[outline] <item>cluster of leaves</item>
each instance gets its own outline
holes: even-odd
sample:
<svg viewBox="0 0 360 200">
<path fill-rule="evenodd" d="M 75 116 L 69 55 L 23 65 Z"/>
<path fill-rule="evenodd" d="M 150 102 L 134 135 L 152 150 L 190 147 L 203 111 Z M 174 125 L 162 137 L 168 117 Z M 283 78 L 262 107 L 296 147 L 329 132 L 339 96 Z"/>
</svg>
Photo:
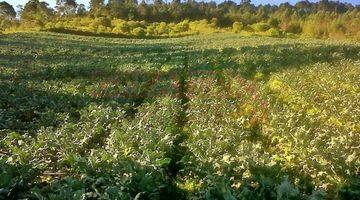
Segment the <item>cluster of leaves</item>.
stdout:
<svg viewBox="0 0 360 200">
<path fill-rule="evenodd" d="M 249 37 L 242 37 L 237 34 L 224 34 L 155 40 L 146 40 L 86 37 L 50 33 L 21 33 L 0 38 L 0 117 L 0 151 L 1 159 L 0 198 L 5 199 L 183 199 L 323 199 L 327 198 L 356 199 L 359 195 L 359 140 L 359 63 L 359 47 L 358 43 Z"/>
</svg>

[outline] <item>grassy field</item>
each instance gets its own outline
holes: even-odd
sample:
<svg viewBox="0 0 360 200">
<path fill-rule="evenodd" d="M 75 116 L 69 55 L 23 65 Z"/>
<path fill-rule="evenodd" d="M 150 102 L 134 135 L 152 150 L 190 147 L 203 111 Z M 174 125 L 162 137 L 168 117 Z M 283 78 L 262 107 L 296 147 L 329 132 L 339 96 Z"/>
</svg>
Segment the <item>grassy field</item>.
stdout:
<svg viewBox="0 0 360 200">
<path fill-rule="evenodd" d="M 233 34 L 203 35 L 179 38 L 146 40 L 92 37 L 44 33 L 19 33 L 0 36 L 0 171 L 0 199 L 205 199 L 359 199 L 360 192 L 360 43 L 343 41 L 303 40 L 260 37 L 243 37 Z"/>
</svg>

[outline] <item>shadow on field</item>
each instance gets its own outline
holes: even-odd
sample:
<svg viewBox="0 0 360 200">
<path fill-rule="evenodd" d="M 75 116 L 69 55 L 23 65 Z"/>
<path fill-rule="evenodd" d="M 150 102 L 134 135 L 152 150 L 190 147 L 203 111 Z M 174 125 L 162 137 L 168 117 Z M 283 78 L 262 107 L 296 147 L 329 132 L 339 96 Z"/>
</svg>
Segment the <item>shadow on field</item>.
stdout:
<svg viewBox="0 0 360 200">
<path fill-rule="evenodd" d="M 71 86 L 73 85 L 65 85 L 51 89 L 51 84 L 45 85 L 49 89 L 40 89 L 36 87 L 36 84 L 31 86 L 27 85 L 25 80 L 30 81 L 24 77 L 12 79 L 15 81 L 8 81 L 0 82 L 0 129 L 7 129 L 19 131 L 36 130 L 41 127 L 56 126 L 60 125 L 62 120 L 68 115 L 70 120 L 77 121 L 80 117 L 79 110 L 92 104 L 106 104 L 112 106 L 124 106 L 127 116 L 132 117 L 136 114 L 137 107 L 146 101 L 152 101 L 161 96 L 170 95 L 174 95 L 172 81 L 177 74 L 169 73 L 164 73 L 157 71 L 150 72 L 134 71 L 121 72 L 111 71 L 107 71 L 103 69 L 98 69 L 87 71 L 68 71 L 64 69 L 58 72 L 51 72 L 44 70 L 39 74 L 31 76 L 43 81 L 58 80 L 63 82 L 80 79 L 72 84 L 81 84 L 76 90 L 76 94 L 70 91 L 62 90 L 62 87 Z"/>
<path fill-rule="evenodd" d="M 222 183 L 222 185 L 212 185 L 212 187 L 198 188 L 200 191 L 197 190 L 190 192 L 178 187 L 173 179 L 169 179 L 165 173 L 161 170 L 156 170 L 151 167 L 142 165 L 139 163 L 128 159 L 115 162 L 102 161 L 97 163 L 96 167 L 87 163 L 87 158 L 84 157 L 71 164 L 76 167 L 75 171 L 59 175 L 53 174 L 47 174 L 40 170 L 36 169 L 29 165 L 16 165 L 8 164 L 0 160 L 0 170 L 8 176 L 2 178 L 1 186 L 2 190 L 0 194 L 0 198 L 5 199 L 18 199 L 25 198 L 36 199 L 41 196 L 47 199 L 57 197 L 63 199 L 71 199 L 75 195 L 82 194 L 97 199 L 106 196 L 111 199 L 117 199 L 119 194 L 128 196 L 132 198 L 143 199 L 190 199 L 188 195 L 200 195 L 203 197 L 206 192 L 206 197 L 214 199 L 222 199 L 230 194 L 235 196 L 241 194 L 241 197 L 247 199 L 278 199 L 277 193 L 279 185 L 283 183 L 285 176 L 293 184 L 297 178 L 296 190 L 303 194 L 314 197 L 315 186 L 309 174 L 305 174 L 295 170 L 289 171 L 283 171 L 283 166 L 277 164 L 273 166 L 261 165 L 256 165 L 250 166 L 249 170 L 251 175 L 244 179 L 242 174 L 235 174 L 232 172 L 233 179 L 231 180 L 227 177 L 214 174 L 211 176 L 215 183 Z M 328 194 L 330 198 L 334 198 L 344 200 L 354 200 L 358 199 L 358 193 L 360 189 L 360 176 L 355 174 L 346 180 L 346 184 L 339 189 L 336 194 Z M 237 183 L 241 180 L 241 187 L 232 188 L 231 184 Z M 51 183 L 41 180 L 40 176 L 44 179 L 47 177 L 53 179 Z M 325 194 L 319 193 L 315 197 L 323 199 Z M 287 192 L 290 192 L 292 186 L 286 184 Z M 83 179 L 76 176 L 77 173 L 84 174 Z M 133 174 L 130 179 L 126 176 L 127 172 Z M 119 186 L 119 180 L 127 180 L 122 182 Z M 301 196 L 293 196 L 296 199 Z"/>
<path fill-rule="evenodd" d="M 197 75 L 205 71 L 232 69 L 242 74 L 245 78 L 252 79 L 258 71 L 266 75 L 283 70 L 294 68 L 299 68 L 305 65 L 310 65 L 317 62 L 331 62 L 339 60 L 340 58 L 351 59 L 358 59 L 358 47 L 347 45 L 340 46 L 332 45 L 325 45 L 304 47 L 304 44 L 286 44 L 251 46 L 244 46 L 239 48 L 209 49 L 205 49 L 200 51 L 187 49 L 184 45 L 176 48 L 168 44 L 157 43 L 155 44 L 133 44 L 129 43 L 113 45 L 109 43 L 104 43 L 104 45 L 93 45 L 87 41 L 83 43 L 66 41 L 64 44 L 65 50 L 56 48 L 57 44 L 53 44 L 45 39 L 44 44 L 36 44 L 26 48 L 21 47 L 24 51 L 20 53 L 12 54 L 16 51 L 16 47 L 0 57 L 0 63 L 7 67 L 18 68 L 20 77 L 33 80 L 45 78 L 46 80 L 53 79 L 58 79 L 75 78 L 83 76 L 96 76 L 97 69 L 101 68 L 102 73 L 111 73 L 114 68 L 120 71 L 126 68 L 129 70 L 137 69 L 144 70 L 152 69 L 157 70 L 162 69 L 164 65 L 176 66 L 180 64 L 185 56 L 189 56 L 191 76 Z M 46 51 L 47 48 L 54 48 L 51 53 Z M 12 45 L 21 46 L 21 42 Z M 69 74 L 69 78 L 64 76 Z"/>
<path fill-rule="evenodd" d="M 39 42 L 32 41 L 30 37 L 21 40 L 22 34 L 12 36 L 16 38 L 6 42 L 0 40 L 0 46 L 6 46 L 5 51 L 0 52 L 0 65 L 4 69 L 11 69 L 11 72 L 1 74 L 1 99 L 0 103 L 2 122 L 0 128 L 27 130 L 31 127 L 35 129 L 44 126 L 55 125 L 59 123 L 56 119 L 59 117 L 58 113 L 63 114 L 77 115 L 76 110 L 87 106 L 91 103 L 106 103 L 114 101 L 121 105 L 128 104 L 138 106 L 144 102 L 153 100 L 160 96 L 171 95 L 176 88 L 174 84 L 184 58 L 189 57 L 189 78 L 205 75 L 209 72 L 227 70 L 233 70 L 234 74 L 241 74 L 248 79 L 253 79 L 258 72 L 267 77 L 272 73 L 293 68 L 297 68 L 319 62 L 331 62 L 336 61 L 340 58 L 353 59 L 359 59 L 357 46 L 344 45 L 340 46 L 332 45 L 314 45 L 306 47 L 300 43 L 252 46 L 244 46 L 237 48 L 191 50 L 181 45 L 175 48 L 172 44 L 162 43 L 132 44 L 130 40 L 124 40 L 122 44 L 113 44 L 100 38 L 94 38 L 85 41 L 71 40 L 64 40 L 57 35 L 42 38 Z M 72 87 L 76 85 L 75 92 L 66 92 L 66 87 Z M 46 87 L 42 89 L 37 88 L 38 84 Z M 55 84 L 58 91 L 50 88 Z M 133 109 L 130 113 L 134 114 L 137 109 Z M 96 43 L 90 43 L 93 39 Z"/>
<path fill-rule="evenodd" d="M 188 53 L 191 59 L 189 60 L 199 60 L 204 62 L 199 62 L 192 65 L 191 70 L 196 74 L 200 74 L 203 70 L 207 71 L 229 69 L 235 70 L 242 74 L 246 79 L 252 79 L 258 71 L 267 75 L 289 69 L 294 68 L 301 68 L 302 66 L 309 65 L 319 62 L 333 62 L 339 60 L 340 58 L 353 59 L 359 59 L 358 51 L 358 47 L 354 46 L 338 46 L 332 45 L 312 47 L 307 47 L 305 48 L 299 44 L 292 45 L 290 44 L 283 44 L 281 45 L 263 45 L 256 47 L 245 46 L 238 49 L 232 48 L 225 48 L 220 51 L 215 49 L 209 49 L 199 52 L 197 51 Z M 245 55 L 245 57 L 238 55 Z"/>
<path fill-rule="evenodd" d="M 1 158 L 0 161 L 0 170 L 2 174 L 0 185 L 1 190 L 0 195 L 0 199 L 20 199 L 21 195 L 29 192 L 33 182 L 39 174 L 39 170 L 34 169 L 31 165 L 17 164 L 19 165 L 12 165 L 5 162 L 5 159 Z"/>
</svg>

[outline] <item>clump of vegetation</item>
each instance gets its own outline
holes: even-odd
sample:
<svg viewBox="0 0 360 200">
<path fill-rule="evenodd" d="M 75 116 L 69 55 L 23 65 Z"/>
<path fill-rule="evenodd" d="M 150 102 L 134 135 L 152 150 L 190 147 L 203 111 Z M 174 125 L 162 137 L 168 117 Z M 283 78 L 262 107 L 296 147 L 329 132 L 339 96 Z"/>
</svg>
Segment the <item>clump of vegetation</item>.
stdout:
<svg viewBox="0 0 360 200">
<path fill-rule="evenodd" d="M 271 28 L 267 30 L 266 33 L 267 35 L 273 37 L 277 37 L 281 36 L 281 32 L 277 29 L 275 28 Z"/>
<path fill-rule="evenodd" d="M 254 24 L 251 26 L 254 31 L 259 32 L 264 32 L 270 29 L 270 26 L 266 23 L 257 23 L 255 24 Z"/>
<path fill-rule="evenodd" d="M 234 22 L 233 24 L 233 28 L 232 26 L 234 32 L 237 33 L 241 32 L 243 30 L 244 26 L 241 22 Z"/>
</svg>

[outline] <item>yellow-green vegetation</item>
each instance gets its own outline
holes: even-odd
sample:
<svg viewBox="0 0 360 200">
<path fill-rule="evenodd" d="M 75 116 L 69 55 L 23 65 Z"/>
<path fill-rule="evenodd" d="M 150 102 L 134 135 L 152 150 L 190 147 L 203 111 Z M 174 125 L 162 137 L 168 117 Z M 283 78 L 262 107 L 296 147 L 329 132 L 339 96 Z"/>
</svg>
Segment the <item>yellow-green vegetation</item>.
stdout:
<svg viewBox="0 0 360 200">
<path fill-rule="evenodd" d="M 355 42 L 292 39 L 265 37 L 247 37 L 234 33 L 226 33 L 151 40 L 91 37 L 54 33 L 17 33 L 0 36 L 0 172 L 0 199 L 202 199 L 358 199 L 360 191 L 359 177 L 360 159 L 360 44 Z M 134 34 L 147 34 L 145 30 L 133 29 Z M 254 28 L 264 29 L 263 23 Z M 181 29 L 188 26 L 183 24 L 176 28 Z"/>
<path fill-rule="evenodd" d="M 45 25 L 43 31 L 61 32 L 68 33 L 75 33 L 78 31 L 79 34 L 93 33 L 96 34 L 112 34 L 112 36 L 123 36 L 125 37 L 130 36 L 143 38 L 144 37 L 177 37 L 182 36 L 203 33 L 201 34 L 220 32 L 220 29 L 216 27 L 216 24 L 211 24 L 206 20 L 202 20 L 189 22 L 189 20 L 185 20 L 179 23 L 167 23 L 163 22 L 157 23 L 148 23 L 144 21 L 127 21 L 119 19 L 110 20 L 107 18 L 76 18 L 69 20 L 63 20 L 55 22 L 50 22 Z"/>
<path fill-rule="evenodd" d="M 102 0 L 90 0 L 90 7 L 88 11 L 83 4 L 79 4 L 74 0 L 56 0 L 56 8 L 51 8 L 47 3 L 36 0 L 30 0 L 18 11 L 18 19 L 13 7 L 5 2 L 0 2 L 0 32 L 8 33 L 34 31 L 46 31 L 62 33 L 69 33 L 83 35 L 94 35 L 135 38 L 152 38 L 175 37 L 198 34 L 224 32 L 233 32 L 243 35 L 259 35 L 275 37 L 292 37 L 319 38 L 348 39 L 360 40 L 360 10 L 359 6 L 338 2 L 324 0 L 314 3 L 307 1 L 300 1 L 294 5 L 283 3 L 279 5 L 253 5 L 250 1 L 245 0 L 238 4 L 231 1 L 227 1 L 217 4 L 213 2 L 197 2 L 192 0 L 186 1 L 173 0 L 171 3 L 158 0 L 151 3 L 133 1 L 113 0 L 106 1 Z"/>
</svg>

